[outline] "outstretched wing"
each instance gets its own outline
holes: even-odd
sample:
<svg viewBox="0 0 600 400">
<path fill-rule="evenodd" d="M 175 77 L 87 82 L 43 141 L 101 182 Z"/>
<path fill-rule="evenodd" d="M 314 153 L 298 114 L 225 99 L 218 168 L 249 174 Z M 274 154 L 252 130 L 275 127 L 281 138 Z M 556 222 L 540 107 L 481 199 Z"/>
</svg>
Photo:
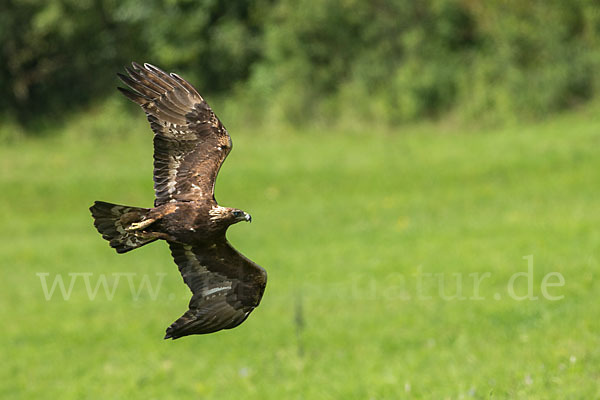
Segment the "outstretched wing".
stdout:
<svg viewBox="0 0 600 400">
<path fill-rule="evenodd" d="M 189 304 L 189 310 L 167 329 L 165 339 L 171 338 L 175 339 L 186 335 L 211 333 L 224 329 L 230 329 L 239 325 L 247 318 L 251 311 L 259 305 L 266 285 L 266 271 L 236 251 L 225 239 L 221 244 L 207 245 L 201 247 L 169 242 L 170 249 L 185 282 L 194 294 Z"/>
<path fill-rule="evenodd" d="M 229 134 L 205 101 L 191 85 L 174 73 L 168 74 L 149 64 L 140 65 L 132 62 L 132 68 L 126 68 L 129 76 L 118 74 L 121 80 L 133 90 L 117 88 L 124 94 L 143 108 L 154 132 L 154 185 L 156 197 L 155 206 L 172 201 L 191 201 L 214 197 L 214 185 L 217 174 L 232 145 Z"/>
</svg>

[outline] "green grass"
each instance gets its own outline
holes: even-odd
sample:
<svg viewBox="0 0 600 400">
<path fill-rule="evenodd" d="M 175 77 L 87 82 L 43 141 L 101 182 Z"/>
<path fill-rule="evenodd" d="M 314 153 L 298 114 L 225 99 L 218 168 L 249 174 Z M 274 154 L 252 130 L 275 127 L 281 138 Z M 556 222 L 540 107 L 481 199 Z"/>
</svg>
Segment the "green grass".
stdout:
<svg viewBox="0 0 600 400">
<path fill-rule="evenodd" d="M 0 151 L 0 226 L 2 358 L 0 365 L 0 398 L 225 399 L 466 399 L 589 399 L 599 397 L 600 331 L 599 313 L 600 195 L 600 121 L 594 109 L 551 119 L 538 125 L 486 132 L 440 133 L 437 126 L 419 126 L 391 132 L 287 131 L 256 132 L 242 128 L 231 129 L 235 147 L 219 176 L 216 195 L 221 204 L 250 211 L 254 222 L 231 227 L 229 237 L 239 250 L 269 270 L 269 280 L 262 304 L 243 325 L 233 330 L 163 342 L 164 329 L 186 310 L 189 294 L 163 242 L 118 256 L 94 229 L 87 209 L 95 199 L 145 207 L 152 205 L 151 135 L 141 114 L 120 116 L 99 110 L 71 120 L 59 135 L 4 144 Z M 135 301 L 123 276 L 111 301 L 102 291 L 91 301 L 80 276 L 68 301 L 57 292 L 47 302 L 37 273 L 62 274 L 90 272 L 93 286 L 100 274 L 137 273 L 132 279 L 137 286 L 145 273 L 155 285 L 161 273 L 165 274 L 155 301 L 146 291 Z M 537 300 L 517 300 L 509 297 L 507 285 L 514 273 L 527 271 L 526 255 L 533 255 L 533 289 Z M 563 274 L 565 285 L 547 289 L 552 296 L 565 296 L 555 301 L 544 298 L 540 289 L 543 277 L 552 272 Z M 472 273 L 489 273 L 479 286 L 479 299 L 475 299 Z M 514 291 L 521 296 L 527 292 L 526 278 L 517 278 Z M 448 299 L 457 292 L 456 276 L 462 277 L 462 299 Z M 298 328 L 299 307 L 305 324 Z"/>
</svg>

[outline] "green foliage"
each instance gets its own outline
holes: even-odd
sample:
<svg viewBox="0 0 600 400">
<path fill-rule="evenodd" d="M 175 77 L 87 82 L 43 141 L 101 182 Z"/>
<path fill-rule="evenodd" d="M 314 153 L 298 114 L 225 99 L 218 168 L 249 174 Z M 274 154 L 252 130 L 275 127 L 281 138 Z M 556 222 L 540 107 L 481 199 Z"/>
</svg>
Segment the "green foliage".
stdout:
<svg viewBox="0 0 600 400">
<path fill-rule="evenodd" d="M 392 122 L 420 117 L 428 113 L 441 112 L 452 102 L 455 91 L 451 77 L 452 62 L 475 45 L 470 33 L 472 23 L 467 15 L 454 3 L 443 4 L 445 7 L 434 7 L 434 3 L 410 2 L 389 2 L 337 1 L 327 2 L 304 0 L 300 7 L 305 12 L 296 12 L 296 1 L 282 1 L 273 16 L 275 21 L 269 25 L 265 41 L 267 64 L 273 71 L 271 85 L 282 89 L 283 96 L 288 96 L 286 90 L 295 94 L 296 100 L 285 114 L 299 121 L 314 115 L 318 116 L 324 99 L 339 97 L 341 101 L 337 109 L 325 111 L 346 114 L 359 113 L 365 117 L 376 116 Z M 281 106 L 287 108 L 289 102 L 281 101 Z"/>
<path fill-rule="evenodd" d="M 543 2 L 495 1 L 482 3 L 473 1 L 470 9 L 478 23 L 479 34 L 485 46 L 471 69 L 471 79 L 463 81 L 460 105 L 464 104 L 468 116 L 474 116 L 492 111 L 503 117 L 523 116 L 528 117 L 537 117 L 578 104 L 597 94 L 598 86 L 597 70 L 600 66 L 600 8 L 597 2 L 584 0 L 571 2 L 556 0 Z"/>
<path fill-rule="evenodd" d="M 598 199 L 600 122 L 598 108 L 514 130 L 440 134 L 437 127 L 419 126 L 388 134 L 335 131 L 233 131 L 234 148 L 219 176 L 215 191 L 220 203 L 252 212 L 254 223 L 232 227 L 228 235 L 235 247 L 268 269 L 269 281 L 262 303 L 244 324 L 233 330 L 172 341 L 161 340 L 166 327 L 186 309 L 190 295 L 163 242 L 118 256 L 96 232 L 87 208 L 95 199 L 148 207 L 152 202 L 151 134 L 141 114 L 131 117 L 112 105 L 68 121 L 62 133 L 0 147 L 0 221 L 0 257 L 3 269 L 0 284 L 0 319 L 4 322 L 1 341 L 0 392 L 1 399 L 82 398 L 139 399 L 463 399 L 598 399 L 599 334 L 600 246 Z M 81 274 L 75 282 L 70 299 L 64 300 L 59 290 L 47 302 L 37 273 L 47 273 L 49 283 L 60 273 L 68 285 L 71 273 L 89 273 L 92 290 L 104 273 L 112 290 L 116 274 L 131 274 L 136 291 L 145 273 L 156 289 L 159 274 L 165 274 L 155 300 L 146 289 L 135 300 L 126 277 L 121 277 L 111 300 L 100 285 L 96 298 L 90 299 Z M 507 285 L 513 274 L 528 270 L 524 255 L 534 256 L 534 300 L 514 300 L 507 295 Z M 565 295 L 561 300 L 546 300 L 539 290 L 544 274 L 560 271 L 566 285 L 549 289 L 552 295 Z M 491 273 L 480 285 L 480 299 L 469 299 L 473 294 L 472 273 Z M 305 322 L 301 330 L 294 322 L 300 301 Z M 422 298 L 416 279 L 420 272 L 440 275 L 424 276 Z M 528 291 L 523 279 L 515 289 L 520 296 Z M 442 298 L 438 276 L 445 278 Z M 460 290 L 467 299 L 451 298 Z M 460 289 L 455 275 L 464 278 Z"/>
<path fill-rule="evenodd" d="M 258 75 L 259 83 L 270 87 L 276 105 L 282 109 L 282 114 L 297 122 L 321 116 L 326 120 L 356 116 L 393 123 L 440 115 L 453 110 L 459 117 L 469 119 L 485 117 L 508 119 L 516 117 L 538 117 L 590 99 L 597 91 L 596 72 L 600 66 L 600 8 L 595 1 L 549 2 L 492 1 L 488 2 L 443 0 L 421 2 L 340 0 L 325 2 L 313 0 L 293 1 L 281 0 L 274 9 L 265 34 L 265 62 L 260 66 L 269 70 Z"/>
<path fill-rule="evenodd" d="M 115 74 L 132 61 L 149 62 L 178 70 L 205 91 L 221 91 L 231 89 L 236 82 L 246 79 L 251 64 L 257 53 L 256 38 L 259 28 L 254 11 L 254 2 L 246 1 L 235 2 L 174 0 L 165 1 L 60 0 L 39 1 L 11 0 L 0 14 L 0 56 L 3 60 L 0 70 L 0 87 L 7 95 L 0 99 L 0 109 L 17 113 L 23 123 L 40 116 L 56 115 L 96 97 L 114 93 Z"/>
<path fill-rule="evenodd" d="M 52 0 L 46 1 L 10 0 L 0 14 L 0 89 L 6 94 L 0 101 L 0 112 L 16 114 L 22 123 L 43 115 L 55 117 L 74 107 L 113 92 L 115 73 L 132 60 L 151 62 L 184 75 L 204 93 L 232 99 L 238 121 L 268 122 L 364 124 L 368 120 L 389 126 L 423 118 L 451 117 L 462 121 L 485 120 L 496 122 L 536 118 L 586 102 L 598 95 L 600 60 L 600 7 L 596 0 L 550 1 L 489 0 L 433 0 L 419 1 L 397 0 L 263 0 L 259 1 L 175 0 Z"/>
<path fill-rule="evenodd" d="M 0 100 L 2 109 L 18 113 L 24 123 L 42 115 L 54 114 L 91 99 L 95 95 L 106 92 L 106 84 L 114 74 L 115 69 L 129 59 L 126 55 L 143 54 L 143 49 L 136 50 L 138 42 L 129 39 L 140 36 L 139 26 L 114 23 L 112 16 L 100 1 L 59 0 L 41 1 L 14 0 L 7 3 L 1 13 L 0 48 L 2 61 L 0 83 L 4 96 Z"/>
</svg>

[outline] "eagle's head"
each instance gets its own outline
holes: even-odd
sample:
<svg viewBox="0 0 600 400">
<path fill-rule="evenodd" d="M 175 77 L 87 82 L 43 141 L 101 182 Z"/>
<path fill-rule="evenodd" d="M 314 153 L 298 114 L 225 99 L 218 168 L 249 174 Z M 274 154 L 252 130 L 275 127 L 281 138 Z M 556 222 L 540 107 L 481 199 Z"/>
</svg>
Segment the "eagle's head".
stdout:
<svg viewBox="0 0 600 400">
<path fill-rule="evenodd" d="M 218 206 L 219 207 L 213 207 L 209 212 L 211 220 L 218 223 L 220 225 L 227 225 L 227 226 L 243 221 L 251 222 L 252 219 L 250 214 L 238 209 Z"/>
<path fill-rule="evenodd" d="M 237 209 L 230 209 L 229 208 L 231 217 L 234 221 L 233 223 L 241 222 L 242 221 L 251 222 L 252 220 L 251 215 L 241 210 Z"/>
</svg>

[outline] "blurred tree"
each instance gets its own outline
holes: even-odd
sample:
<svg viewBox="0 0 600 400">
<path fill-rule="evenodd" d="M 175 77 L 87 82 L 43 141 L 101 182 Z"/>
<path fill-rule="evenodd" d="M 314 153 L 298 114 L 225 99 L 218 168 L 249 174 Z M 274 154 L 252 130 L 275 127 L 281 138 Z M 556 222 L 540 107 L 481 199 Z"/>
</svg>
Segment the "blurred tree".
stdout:
<svg viewBox="0 0 600 400">
<path fill-rule="evenodd" d="M 567 2 L 556 0 L 523 2 L 518 0 L 430 0 L 426 1 L 360 0 L 280 0 L 269 17 L 266 28 L 264 57 L 251 83 L 258 92 L 270 93 L 277 113 L 297 123 L 311 119 L 352 118 L 377 120 L 394 123 L 453 112 L 467 119 L 487 117 L 500 120 L 522 117 L 538 117 L 591 98 L 597 91 L 597 71 L 600 66 L 600 47 L 598 43 L 600 24 L 600 3 L 594 0 L 579 0 Z"/>
<path fill-rule="evenodd" d="M 484 44 L 471 67 L 469 80 L 464 80 L 461 88 L 462 94 L 459 103 L 463 106 L 469 117 L 494 112 L 505 118 L 518 116 L 527 117 L 539 117 L 551 112 L 569 107 L 591 98 L 598 91 L 598 69 L 600 65 L 600 3 L 593 0 L 578 0 L 566 2 L 559 0 L 521 2 L 517 0 L 494 0 L 485 3 L 471 0 L 464 3 L 478 22 L 479 35 Z"/>
<path fill-rule="evenodd" d="M 0 40 L 2 65 L 0 85 L 6 95 L 0 100 L 2 108 L 17 112 L 21 119 L 25 121 L 38 115 L 55 113 L 76 104 L 80 104 L 103 92 L 118 65 L 122 65 L 131 55 L 143 52 L 138 41 L 129 39 L 139 36 L 140 27 L 134 24 L 117 24 L 101 1 L 58 0 L 38 1 L 15 0 L 6 2 L 0 14 Z"/>
<path fill-rule="evenodd" d="M 184 71 L 187 77 L 199 87 L 212 92 L 230 90 L 237 82 L 247 80 L 250 65 L 258 59 L 259 51 L 259 41 L 261 32 L 260 9 L 266 2 L 245 0 L 226 2 L 215 0 L 176 0 L 153 1 L 127 0 L 119 3 L 115 16 L 125 24 L 136 22 L 140 23 L 144 44 L 149 48 L 145 59 L 162 67 Z"/>
<path fill-rule="evenodd" d="M 23 123 L 36 116 L 52 115 L 106 94 L 116 85 L 115 73 L 133 60 L 155 63 L 166 68 L 176 68 L 205 91 L 228 91 L 238 82 L 247 78 L 250 64 L 257 59 L 260 28 L 255 8 L 264 3 L 247 1 L 223 2 L 215 0 L 194 1 L 188 0 L 122 0 L 49 0 L 43 1 L 21 0 L 8 0 L 0 11 L 0 55 L 4 61 L 0 67 L 0 87 L 6 95 L 0 101 L 0 110 L 16 113 Z"/>
<path fill-rule="evenodd" d="M 146 61 L 183 74 L 204 93 L 232 94 L 245 108 L 260 107 L 261 112 L 248 112 L 253 115 L 268 115 L 298 123 L 307 121 L 372 120 L 390 124 L 451 113 L 465 119 L 491 118 L 497 120 L 537 117 L 592 99 L 598 93 L 600 58 L 600 3 L 596 0 L 537 0 L 524 2 L 519 0 L 330 0 L 239 0 L 226 2 L 215 0 L 5 0 L 0 6 L 0 87 L 5 95 L 0 100 L 0 112 L 18 115 L 23 122 L 45 115 L 54 116 L 113 91 L 116 81 L 114 73 L 133 60 Z"/>
</svg>

